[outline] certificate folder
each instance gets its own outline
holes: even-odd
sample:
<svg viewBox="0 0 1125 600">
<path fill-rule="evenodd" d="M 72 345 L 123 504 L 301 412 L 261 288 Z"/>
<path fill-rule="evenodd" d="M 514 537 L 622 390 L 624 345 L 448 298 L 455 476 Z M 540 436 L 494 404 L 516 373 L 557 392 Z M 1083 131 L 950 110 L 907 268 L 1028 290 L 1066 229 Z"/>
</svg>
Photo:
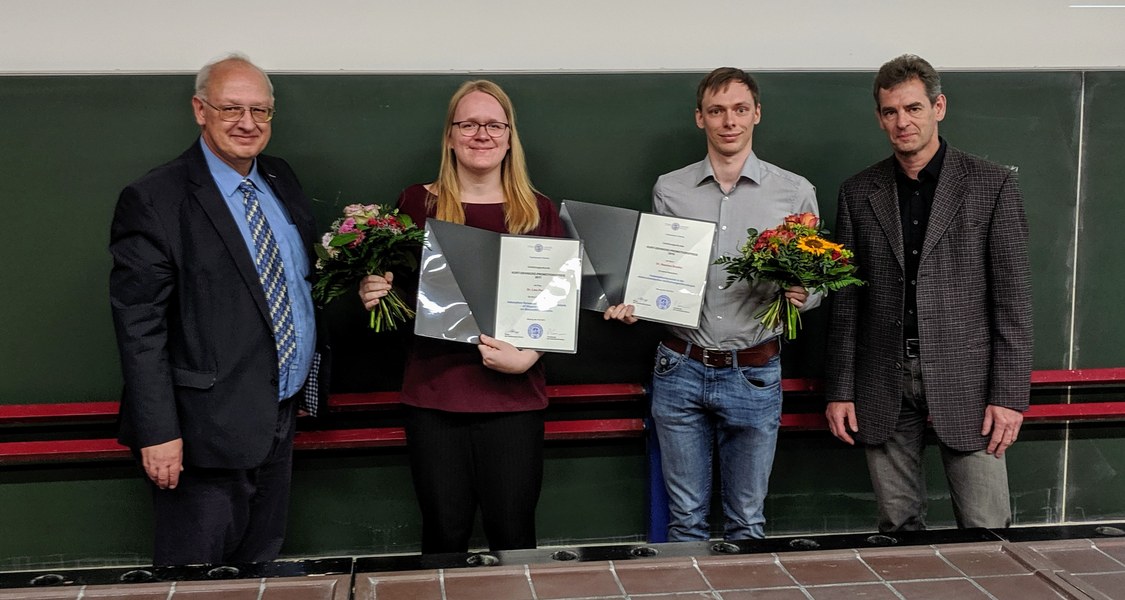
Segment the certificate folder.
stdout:
<svg viewBox="0 0 1125 600">
<path fill-rule="evenodd" d="M 603 312 L 611 305 L 625 303 L 634 305 L 634 316 L 641 319 L 697 329 L 714 240 L 715 223 L 672 216 L 643 213 L 629 209 L 565 200 L 559 213 L 570 235 L 583 241 L 587 259 L 583 265 L 583 285 L 582 308 Z M 587 286 L 594 287 L 594 291 L 588 291 Z"/>
<path fill-rule="evenodd" d="M 640 213 L 631 209 L 566 200 L 561 204 L 560 215 L 569 237 L 582 240 L 584 247 L 581 307 L 600 312 L 623 302 L 626 281 L 635 233 Z"/>
<path fill-rule="evenodd" d="M 421 260 L 415 335 L 476 344 L 482 333 L 510 343 L 520 348 L 545 351 L 575 353 L 577 348 L 578 300 L 580 294 L 582 245 L 580 241 L 559 238 L 507 235 L 429 218 L 426 223 L 426 241 Z"/>
</svg>

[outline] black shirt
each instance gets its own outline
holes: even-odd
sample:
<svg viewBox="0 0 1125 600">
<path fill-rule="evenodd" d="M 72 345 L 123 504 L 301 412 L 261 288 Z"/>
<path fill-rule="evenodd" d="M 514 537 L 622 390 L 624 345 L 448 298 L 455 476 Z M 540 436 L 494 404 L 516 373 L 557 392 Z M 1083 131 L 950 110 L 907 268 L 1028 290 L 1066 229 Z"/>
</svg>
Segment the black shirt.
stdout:
<svg viewBox="0 0 1125 600">
<path fill-rule="evenodd" d="M 902 227 L 905 263 L 903 325 L 903 334 L 905 339 L 918 338 L 916 282 L 920 258 L 932 205 L 946 150 L 946 141 L 939 137 L 940 144 L 938 150 L 929 162 L 918 174 L 918 179 L 911 179 L 902 169 L 897 160 L 894 164 Z"/>
</svg>

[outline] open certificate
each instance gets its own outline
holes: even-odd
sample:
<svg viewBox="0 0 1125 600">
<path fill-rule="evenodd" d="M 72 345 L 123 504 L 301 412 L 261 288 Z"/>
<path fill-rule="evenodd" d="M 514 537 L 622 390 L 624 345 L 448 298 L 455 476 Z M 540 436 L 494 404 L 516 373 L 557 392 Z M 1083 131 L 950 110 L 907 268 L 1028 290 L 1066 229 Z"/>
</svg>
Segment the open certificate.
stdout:
<svg viewBox="0 0 1125 600">
<path fill-rule="evenodd" d="M 500 239 L 499 275 L 496 311 L 496 337 L 520 348 L 562 352 L 576 352 L 576 335 L 582 260 L 581 243 L 576 240 L 505 235 Z"/>
<path fill-rule="evenodd" d="M 715 231 L 715 223 L 670 216 L 642 213 L 638 222 L 626 284 L 624 302 L 634 305 L 634 317 L 691 328 L 698 328 Z"/>
<path fill-rule="evenodd" d="M 583 246 L 579 240 L 557 238 L 504 235 L 463 225 L 428 219 L 426 223 L 426 242 L 422 253 L 415 327 L 416 335 L 476 344 L 483 333 L 525 349 L 572 353 L 577 351 L 577 332 Z"/>
</svg>

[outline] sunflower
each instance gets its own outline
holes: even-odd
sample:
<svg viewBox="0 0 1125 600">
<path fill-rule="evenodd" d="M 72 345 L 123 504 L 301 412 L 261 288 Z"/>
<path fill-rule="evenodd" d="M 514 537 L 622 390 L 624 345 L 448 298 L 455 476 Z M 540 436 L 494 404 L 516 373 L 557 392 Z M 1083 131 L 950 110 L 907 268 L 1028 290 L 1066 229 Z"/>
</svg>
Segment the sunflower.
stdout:
<svg viewBox="0 0 1125 600">
<path fill-rule="evenodd" d="M 801 250 L 810 254 L 817 256 L 833 251 L 840 251 L 844 248 L 839 244 L 833 243 L 823 238 L 815 236 L 807 236 L 799 238 L 797 242 L 797 247 Z"/>
</svg>

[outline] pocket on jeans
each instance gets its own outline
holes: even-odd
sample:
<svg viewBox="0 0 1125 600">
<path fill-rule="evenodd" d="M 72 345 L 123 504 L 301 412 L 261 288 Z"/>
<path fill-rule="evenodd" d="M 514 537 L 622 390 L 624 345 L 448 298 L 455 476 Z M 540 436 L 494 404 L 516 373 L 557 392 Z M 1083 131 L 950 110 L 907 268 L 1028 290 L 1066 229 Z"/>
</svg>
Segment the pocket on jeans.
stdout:
<svg viewBox="0 0 1125 600">
<path fill-rule="evenodd" d="M 662 344 L 658 344 L 657 347 L 654 366 L 654 376 L 663 376 L 672 372 L 680 363 L 684 358 L 684 356 L 667 348 Z"/>
<path fill-rule="evenodd" d="M 779 389 L 781 384 L 781 374 L 778 362 L 778 357 L 773 357 L 763 366 L 752 366 L 740 367 L 738 370 L 744 383 L 754 390 L 765 392 L 773 392 Z"/>
</svg>

